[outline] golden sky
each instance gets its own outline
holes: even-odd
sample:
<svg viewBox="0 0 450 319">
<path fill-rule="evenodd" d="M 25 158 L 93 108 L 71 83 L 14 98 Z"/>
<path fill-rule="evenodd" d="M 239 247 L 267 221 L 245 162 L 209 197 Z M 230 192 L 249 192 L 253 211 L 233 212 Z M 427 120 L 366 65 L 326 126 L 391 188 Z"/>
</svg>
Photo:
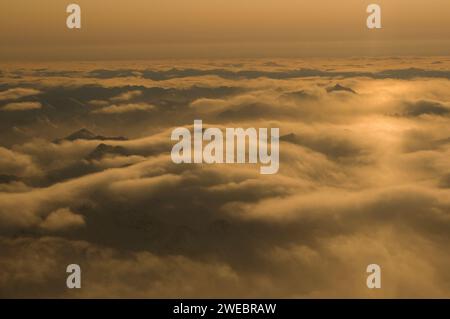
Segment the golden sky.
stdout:
<svg viewBox="0 0 450 319">
<path fill-rule="evenodd" d="M 390 55 L 447 55 L 450 51 L 450 1 L 446 0 L 370 0 L 317 0 L 313 1 L 297 0 L 130 0 L 83 0 L 71 1 L 49 0 L 34 1 L 26 0 L 2 0 L 0 4 L 0 58 L 48 59 L 133 58 L 160 57 L 218 57 L 301 56 Z M 68 30 L 65 24 L 66 16 L 65 7 L 72 2 L 79 4 L 82 10 L 82 30 Z M 367 17 L 366 6 L 374 2 L 380 4 L 382 9 L 382 30 L 367 30 L 365 23 Z"/>
</svg>

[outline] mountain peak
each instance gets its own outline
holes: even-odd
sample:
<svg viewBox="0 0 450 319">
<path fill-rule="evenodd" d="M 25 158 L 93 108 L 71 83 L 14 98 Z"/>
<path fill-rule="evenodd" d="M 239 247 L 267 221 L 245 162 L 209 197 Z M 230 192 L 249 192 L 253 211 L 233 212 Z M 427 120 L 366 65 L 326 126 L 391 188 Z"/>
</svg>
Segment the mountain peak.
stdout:
<svg viewBox="0 0 450 319">
<path fill-rule="evenodd" d="M 336 91 L 344 91 L 349 92 L 355 94 L 357 94 L 353 89 L 343 86 L 338 83 L 334 86 L 333 87 L 329 87 L 326 89 L 328 93 L 330 93 Z"/>
<path fill-rule="evenodd" d="M 71 134 L 65 138 L 63 139 L 72 141 L 74 140 L 81 139 L 85 139 L 89 140 L 91 139 L 95 139 L 96 136 L 97 135 L 85 128 L 83 128 Z"/>
<path fill-rule="evenodd" d="M 66 141 L 85 140 L 114 140 L 123 141 L 127 140 L 127 138 L 120 136 L 115 136 L 113 137 L 98 135 L 85 128 L 81 128 L 73 133 L 61 139 L 54 140 L 56 144 L 62 141 Z"/>
</svg>

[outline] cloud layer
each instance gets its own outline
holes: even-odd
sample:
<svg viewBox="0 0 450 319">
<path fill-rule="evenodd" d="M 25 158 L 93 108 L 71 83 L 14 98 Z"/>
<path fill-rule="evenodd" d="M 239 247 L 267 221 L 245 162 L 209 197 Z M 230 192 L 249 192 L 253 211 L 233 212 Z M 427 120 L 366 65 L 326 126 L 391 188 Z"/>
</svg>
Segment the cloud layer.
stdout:
<svg viewBox="0 0 450 319">
<path fill-rule="evenodd" d="M 264 61 L 217 61 L 206 64 L 185 61 L 179 65 L 162 64 L 142 67 L 85 65 L 79 68 L 48 69 L 38 68 L 5 70 L 0 81 L 0 108 L 6 109 L 12 105 L 41 105 L 30 112 L 3 112 L 0 118 L 2 142 L 0 149 L 0 297 L 449 297 L 450 191 L 450 109 L 449 58 L 431 59 L 298 60 Z M 179 126 L 192 127 L 194 119 L 202 119 L 204 127 L 280 127 L 280 171 L 274 175 L 260 175 L 257 165 L 207 164 L 176 165 L 170 159 L 170 131 Z M 83 268 L 83 289 L 65 290 L 65 267 L 74 262 Z M 372 263 L 380 264 L 383 272 L 383 289 L 374 291 L 366 288 L 366 266 Z"/>
</svg>

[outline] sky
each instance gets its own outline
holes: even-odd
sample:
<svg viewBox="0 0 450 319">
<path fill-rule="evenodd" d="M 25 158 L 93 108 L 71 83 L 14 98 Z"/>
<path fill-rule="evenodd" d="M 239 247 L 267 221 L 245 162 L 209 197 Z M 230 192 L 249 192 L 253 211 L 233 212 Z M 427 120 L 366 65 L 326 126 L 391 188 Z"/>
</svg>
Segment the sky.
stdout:
<svg viewBox="0 0 450 319">
<path fill-rule="evenodd" d="M 122 1 L 116 0 L 78 1 L 82 14 L 82 30 L 68 30 L 65 24 L 67 15 L 65 10 L 70 1 L 44 0 L 39 2 L 24 0 L 3 0 L 0 5 L 0 58 L 4 60 L 63 60 L 173 58 L 234 57 L 279 57 L 377 55 L 447 55 L 450 51 L 450 3 L 445 0 L 413 0 L 377 1 L 382 10 L 382 30 L 367 30 L 365 22 L 367 17 L 366 6 L 374 1 L 356 0 L 335 1 L 331 0 L 302 1 L 286 0 L 239 1 L 235 0 L 194 0 L 190 1 L 176 0 L 136 0 Z"/>
</svg>

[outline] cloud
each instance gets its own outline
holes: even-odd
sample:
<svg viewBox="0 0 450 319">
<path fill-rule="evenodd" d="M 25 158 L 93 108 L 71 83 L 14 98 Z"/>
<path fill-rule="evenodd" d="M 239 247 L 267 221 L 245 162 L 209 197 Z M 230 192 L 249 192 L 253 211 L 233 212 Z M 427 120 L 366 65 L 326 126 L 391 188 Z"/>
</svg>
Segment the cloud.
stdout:
<svg viewBox="0 0 450 319">
<path fill-rule="evenodd" d="M 101 100 L 93 100 L 89 101 L 89 104 L 95 106 L 105 106 L 109 104 L 109 101 Z"/>
<path fill-rule="evenodd" d="M 223 295 L 231 294 L 238 279 L 236 274 L 227 265 L 212 261 L 201 261 L 177 255 L 161 256 L 143 251 L 133 252 L 123 255 L 117 250 L 83 241 L 71 241 L 54 237 L 43 237 L 36 240 L 29 238 L 14 239 L 0 238 L 0 264 L 4 270 L 0 276 L 0 284 L 3 288 L 0 293 L 0 297 L 21 297 L 32 296 L 38 291 L 41 297 L 60 296 L 64 293 L 75 298 L 102 296 L 129 297 L 134 296 L 162 298 L 172 296 L 176 291 L 184 295 L 196 296 L 205 295 L 209 292 L 216 294 L 215 286 L 221 286 Z M 65 267 L 73 262 L 81 265 L 83 273 L 83 289 L 68 290 L 60 282 L 65 282 Z M 17 258 L 21 258 L 22 263 L 17 263 Z M 121 280 L 111 280 L 111 278 L 121 278 Z M 15 275 L 2 276 L 6 273 Z"/>
<path fill-rule="evenodd" d="M 36 89 L 26 88 L 22 88 L 18 87 L 20 88 L 15 88 L 9 89 L 5 91 L 0 92 L 0 101 L 5 100 L 15 100 L 24 97 L 35 95 L 37 95 L 41 93 L 42 92 Z"/>
<path fill-rule="evenodd" d="M 315 69 L 306 67 L 298 69 L 272 70 L 262 70 L 254 69 L 234 70 L 213 68 L 205 69 L 196 69 L 192 68 L 184 69 L 178 69 L 174 68 L 167 70 L 143 70 L 140 74 L 143 78 L 160 81 L 176 78 L 207 76 L 215 75 L 227 79 L 235 79 L 239 78 L 252 79 L 263 77 L 280 80 L 281 79 L 321 77 L 338 78 L 342 77 L 346 78 L 357 77 L 368 77 L 376 79 L 385 79 L 389 78 L 398 79 L 412 79 L 421 77 L 428 78 L 439 78 L 450 79 L 450 72 L 446 70 L 426 69 L 412 67 L 408 68 L 385 69 L 377 71 L 366 71 L 354 70 L 350 71 L 342 70 L 333 70 Z M 89 73 L 89 77 L 100 78 L 123 77 L 133 75 L 133 70 L 96 70 Z"/>
<path fill-rule="evenodd" d="M 153 105 L 147 104 L 123 104 L 121 105 L 113 105 L 109 106 L 93 111 L 93 113 L 102 114 L 118 114 L 134 112 L 147 111 L 153 110 L 155 108 Z"/>
<path fill-rule="evenodd" d="M 38 170 L 35 165 L 31 157 L 25 154 L 17 152 L 1 147 L 0 148 L 0 174 L 24 176 L 35 174 Z"/>
<path fill-rule="evenodd" d="M 42 104 L 38 102 L 19 102 L 15 103 L 9 103 L 2 107 L 0 110 L 5 111 L 23 111 L 40 109 L 42 106 Z"/>
<path fill-rule="evenodd" d="M 65 230 L 70 228 L 84 226 L 85 224 L 84 217 L 80 215 L 74 213 L 68 208 L 61 208 L 50 213 L 46 218 L 40 225 L 42 229 L 54 232 L 55 231 Z"/>
<path fill-rule="evenodd" d="M 128 101 L 133 99 L 142 95 L 142 91 L 135 90 L 133 91 L 129 91 L 122 93 L 119 95 L 111 98 L 110 100 L 114 102 L 119 102 Z"/>
<path fill-rule="evenodd" d="M 440 115 L 442 116 L 448 114 L 450 111 L 450 107 L 436 101 L 421 100 L 421 101 L 410 102 L 405 104 L 405 115 L 409 116 L 432 115 Z"/>
</svg>

